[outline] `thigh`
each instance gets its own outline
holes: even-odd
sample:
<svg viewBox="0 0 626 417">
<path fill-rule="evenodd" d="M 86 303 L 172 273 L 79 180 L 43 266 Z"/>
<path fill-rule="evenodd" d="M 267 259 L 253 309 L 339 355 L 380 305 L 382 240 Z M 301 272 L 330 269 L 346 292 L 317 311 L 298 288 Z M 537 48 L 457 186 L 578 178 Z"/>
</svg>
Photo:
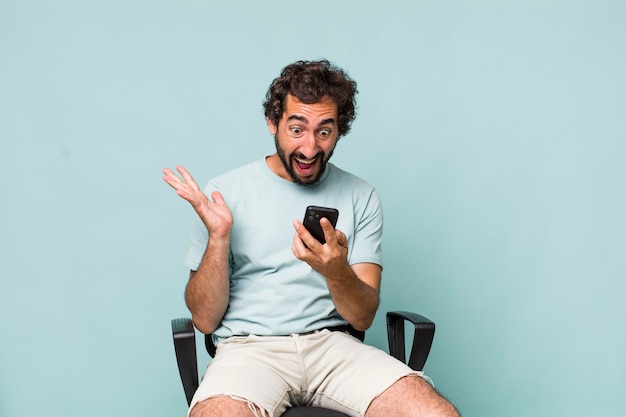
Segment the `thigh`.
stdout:
<svg viewBox="0 0 626 417">
<path fill-rule="evenodd" d="M 363 416 L 373 399 L 380 395 L 398 380 L 408 375 L 421 375 L 385 352 L 374 347 L 364 344 L 346 333 L 334 332 L 323 337 L 319 340 L 320 345 L 312 345 L 310 352 L 306 357 L 306 364 L 310 374 L 311 389 L 315 391 L 312 402 L 314 405 L 336 409 L 353 416 Z"/>
<path fill-rule="evenodd" d="M 219 344 L 215 357 L 208 365 L 199 387 L 194 396 L 190 409 L 204 400 L 222 397 L 235 400 L 253 409 L 255 407 L 263 411 L 257 415 L 271 416 L 284 410 L 289 405 L 289 394 L 292 390 L 293 380 L 299 381 L 299 364 L 294 354 L 295 348 L 290 338 L 261 338 L 254 336 L 230 338 Z"/>
</svg>

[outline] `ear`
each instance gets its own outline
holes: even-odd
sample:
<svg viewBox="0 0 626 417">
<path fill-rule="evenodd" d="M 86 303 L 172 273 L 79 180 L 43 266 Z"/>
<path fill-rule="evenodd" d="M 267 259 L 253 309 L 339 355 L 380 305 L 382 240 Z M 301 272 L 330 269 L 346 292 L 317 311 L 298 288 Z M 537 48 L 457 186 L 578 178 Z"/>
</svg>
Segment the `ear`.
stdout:
<svg viewBox="0 0 626 417">
<path fill-rule="evenodd" d="M 269 132 L 273 135 L 276 135 L 277 131 L 277 127 L 271 119 L 267 119 L 267 124 Z"/>
</svg>

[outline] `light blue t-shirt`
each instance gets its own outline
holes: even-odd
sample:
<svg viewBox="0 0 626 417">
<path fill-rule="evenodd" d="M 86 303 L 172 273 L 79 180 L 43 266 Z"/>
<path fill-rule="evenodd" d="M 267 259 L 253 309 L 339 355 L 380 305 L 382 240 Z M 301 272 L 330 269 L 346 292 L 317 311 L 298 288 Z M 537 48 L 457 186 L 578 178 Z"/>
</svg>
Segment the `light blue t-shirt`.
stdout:
<svg viewBox="0 0 626 417">
<path fill-rule="evenodd" d="M 213 335 L 216 342 L 234 335 L 288 335 L 346 323 L 336 311 L 324 278 L 307 264 L 295 258 L 291 248 L 295 232 L 291 222 L 295 219 L 302 221 L 306 207 L 310 205 L 332 207 L 339 209 L 337 229 L 345 233 L 348 239 L 348 261 L 351 265 L 359 263 L 374 263 L 382 266 L 381 246 L 383 218 L 380 200 L 373 187 L 359 178 L 340 169 L 329 163 L 320 181 L 314 185 L 304 186 L 285 180 L 273 173 L 263 159 L 212 179 L 203 191 L 209 196 L 214 191 L 220 191 L 232 213 L 234 221 L 231 234 L 229 272 L 230 278 L 230 300 L 225 316 Z M 208 231 L 198 217 L 192 231 L 185 264 L 190 270 L 197 270 L 207 246 Z"/>
</svg>

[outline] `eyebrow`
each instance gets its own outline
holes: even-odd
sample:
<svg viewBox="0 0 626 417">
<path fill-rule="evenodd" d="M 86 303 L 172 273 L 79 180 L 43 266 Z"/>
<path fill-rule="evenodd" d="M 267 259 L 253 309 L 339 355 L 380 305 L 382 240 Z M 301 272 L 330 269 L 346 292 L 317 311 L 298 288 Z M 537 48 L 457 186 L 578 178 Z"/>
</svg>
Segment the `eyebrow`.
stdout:
<svg viewBox="0 0 626 417">
<path fill-rule="evenodd" d="M 318 126 L 320 126 L 328 124 L 335 124 L 335 119 L 333 118 L 328 118 L 321 121 Z"/>
<path fill-rule="evenodd" d="M 308 124 L 308 121 L 309 122 L 307 118 L 301 115 L 292 115 L 287 118 L 287 120 L 297 120 Z M 322 120 L 318 125 L 318 127 L 321 126 L 328 124 L 335 124 L 335 119 L 333 118 L 329 118 Z"/>
</svg>

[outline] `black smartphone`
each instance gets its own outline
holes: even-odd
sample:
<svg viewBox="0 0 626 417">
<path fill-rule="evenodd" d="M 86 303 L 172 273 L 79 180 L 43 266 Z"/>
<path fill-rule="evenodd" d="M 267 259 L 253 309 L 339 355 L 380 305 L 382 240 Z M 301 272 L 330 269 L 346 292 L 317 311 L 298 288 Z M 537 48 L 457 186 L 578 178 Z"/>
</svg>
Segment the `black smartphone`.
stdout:
<svg viewBox="0 0 626 417">
<path fill-rule="evenodd" d="M 327 218 L 334 228 L 337 222 L 339 213 L 337 209 L 333 208 L 314 206 L 308 206 L 305 213 L 303 224 L 310 233 L 314 237 L 322 244 L 326 243 L 323 231 L 319 222 L 321 218 Z"/>
</svg>

